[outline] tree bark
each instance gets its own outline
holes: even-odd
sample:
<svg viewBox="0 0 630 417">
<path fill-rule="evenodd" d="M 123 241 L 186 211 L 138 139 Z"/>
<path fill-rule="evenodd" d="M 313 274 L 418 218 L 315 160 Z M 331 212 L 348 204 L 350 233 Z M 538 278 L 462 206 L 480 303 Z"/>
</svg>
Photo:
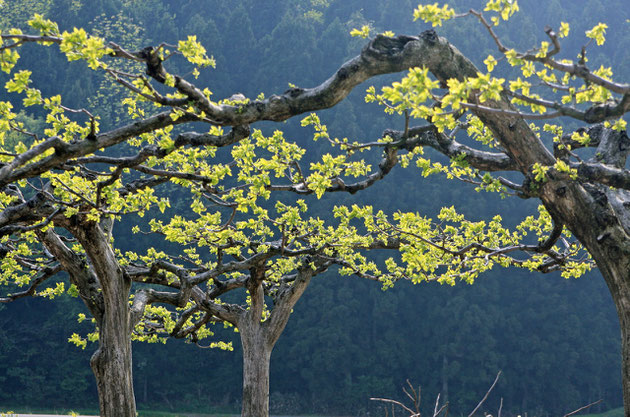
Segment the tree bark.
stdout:
<svg viewBox="0 0 630 417">
<path fill-rule="evenodd" d="M 102 291 L 104 311 L 101 317 L 96 317 L 99 333 L 99 347 L 92 357 L 90 362 L 97 383 L 100 413 L 100 417 L 136 417 L 136 408 L 132 376 L 131 325 L 130 321 L 129 294 L 131 287 L 131 281 L 124 273 L 117 261 L 109 243 L 108 237 L 95 222 L 87 222 L 70 229 L 86 251 L 93 269 L 98 277 Z"/>
<path fill-rule="evenodd" d="M 282 332 L 286 326 L 293 308 L 309 284 L 314 272 L 308 265 L 300 269 L 293 283 L 282 284 L 275 297 L 275 303 L 269 318 L 263 322 L 262 315 L 264 305 L 263 276 L 264 272 L 252 270 L 247 286 L 251 301 L 250 308 L 239 317 L 237 324 L 240 333 L 243 350 L 243 392 L 242 417 L 269 417 L 269 374 L 271 353 Z"/>
<path fill-rule="evenodd" d="M 100 414 L 101 417 L 136 417 L 136 406 L 133 388 L 132 371 L 132 360 L 130 334 L 126 328 L 117 328 L 119 314 L 106 314 L 102 325 L 99 329 L 99 347 L 92 357 L 90 363 L 97 382 Z"/>
<path fill-rule="evenodd" d="M 576 227 L 574 232 L 586 247 L 595 260 L 608 287 L 616 307 L 620 325 L 621 335 L 621 349 L 622 361 L 621 365 L 622 377 L 622 389 L 624 402 L 625 416 L 630 417 L 630 242 L 630 237 L 618 223 L 617 227 L 610 227 L 603 229 L 599 227 L 601 233 L 595 234 L 593 229 L 588 237 L 581 237 L 587 227 L 582 226 Z M 597 211 L 591 211 L 594 215 L 589 225 L 596 225 L 602 221 Z M 609 220 L 616 219 L 608 217 Z"/>
<path fill-rule="evenodd" d="M 242 417 L 269 417 L 269 368 L 271 353 L 273 347 L 268 345 L 265 334 L 262 327 L 262 323 L 256 324 L 253 323 L 249 326 L 244 326 L 239 329 L 243 348 L 243 392 Z"/>
</svg>

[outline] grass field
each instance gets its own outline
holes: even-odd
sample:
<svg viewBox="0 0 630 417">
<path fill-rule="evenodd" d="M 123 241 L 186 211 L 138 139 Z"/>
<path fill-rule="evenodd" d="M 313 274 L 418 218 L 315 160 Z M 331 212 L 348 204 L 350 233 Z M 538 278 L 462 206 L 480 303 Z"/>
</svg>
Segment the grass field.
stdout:
<svg viewBox="0 0 630 417">
<path fill-rule="evenodd" d="M 73 412 L 81 415 L 98 416 L 98 410 L 88 409 L 67 410 L 59 409 L 51 410 L 35 409 L 26 407 L 20 408 L 0 407 L 0 416 L 6 415 L 10 417 L 12 414 L 3 414 L 10 411 L 16 414 L 22 413 L 27 414 L 54 414 L 62 416 L 72 415 Z M 210 414 L 188 413 L 177 413 L 161 411 L 143 410 L 138 410 L 138 417 L 239 417 L 239 414 L 216 413 Z M 624 417 L 624 408 L 616 408 L 600 414 L 580 414 L 579 417 Z M 303 415 L 301 416 L 271 416 L 274 417 L 326 417 L 319 415 Z"/>
</svg>

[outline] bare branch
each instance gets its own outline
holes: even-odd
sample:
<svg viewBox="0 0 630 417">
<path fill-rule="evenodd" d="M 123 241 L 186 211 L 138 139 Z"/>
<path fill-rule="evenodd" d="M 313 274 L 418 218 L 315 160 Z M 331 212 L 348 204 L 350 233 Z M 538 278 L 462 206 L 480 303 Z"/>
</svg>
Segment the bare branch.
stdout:
<svg viewBox="0 0 630 417">
<path fill-rule="evenodd" d="M 378 401 L 392 404 L 397 405 L 402 408 L 406 411 L 410 413 L 410 417 L 414 417 L 418 416 L 418 414 L 414 412 L 415 411 L 406 406 L 402 403 L 398 401 L 384 398 L 378 398 L 374 397 L 369 399 L 372 401 Z"/>
<path fill-rule="evenodd" d="M 500 371 L 499 371 L 494 381 L 482 399 L 475 408 L 468 416 L 468 417 L 472 417 L 475 413 L 483 404 L 488 397 L 491 392 L 494 388 L 499 379 L 502 372 Z"/>
<path fill-rule="evenodd" d="M 568 417 L 578 413 L 584 410 L 600 403 L 604 400 L 601 399 L 594 402 L 579 408 L 571 412 L 564 415 L 563 417 Z"/>
</svg>

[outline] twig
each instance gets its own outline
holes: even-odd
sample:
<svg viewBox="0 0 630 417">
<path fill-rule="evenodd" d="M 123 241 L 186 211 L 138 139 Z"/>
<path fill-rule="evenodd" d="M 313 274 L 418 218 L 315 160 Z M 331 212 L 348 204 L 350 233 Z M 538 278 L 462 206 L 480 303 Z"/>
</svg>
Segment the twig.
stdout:
<svg viewBox="0 0 630 417">
<path fill-rule="evenodd" d="M 403 404 L 401 402 L 389 399 L 383 398 L 370 398 L 370 400 L 375 401 L 379 401 L 394 404 L 399 406 L 404 409 L 408 412 L 410 413 L 410 417 L 417 416 L 417 415 L 414 411 Z"/>
<path fill-rule="evenodd" d="M 502 372 L 503 371 L 499 371 L 494 381 L 491 386 L 482 399 L 472 412 L 468 415 L 468 417 L 472 417 L 485 401 L 486 400 L 498 381 Z M 563 416 L 566 417 L 568 416 Z"/>
<path fill-rule="evenodd" d="M 571 412 L 564 415 L 563 417 L 568 417 L 573 415 L 583 410 L 591 407 L 594 405 L 601 403 L 603 400 L 601 399 L 599 400 L 594 402 L 590 404 L 586 405 Z"/>
</svg>

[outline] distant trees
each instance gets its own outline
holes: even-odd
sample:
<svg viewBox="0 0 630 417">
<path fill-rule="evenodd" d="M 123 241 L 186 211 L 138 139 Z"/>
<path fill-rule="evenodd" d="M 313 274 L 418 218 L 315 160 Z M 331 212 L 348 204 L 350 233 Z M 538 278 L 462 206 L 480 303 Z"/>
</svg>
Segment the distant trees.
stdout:
<svg viewBox="0 0 630 417">
<path fill-rule="evenodd" d="M 0 226 L 3 282 L 26 290 L 12 290 L 3 302 L 35 294 L 54 296 L 66 291 L 79 294 L 97 323 L 99 347 L 92 360 L 103 416 L 134 416 L 135 410 L 131 370 L 131 336 L 150 340 L 166 334 L 198 342 L 213 333 L 205 326 L 222 321 L 238 328 L 244 349 L 243 416 L 268 416 L 269 358 L 292 309 L 313 276 L 337 264 L 341 273 L 376 280 L 388 287 L 400 279 L 472 282 L 479 274 L 497 265 L 522 267 L 543 272 L 561 270 L 565 276 L 579 276 L 592 265 L 578 238 L 603 271 L 627 333 L 628 269 L 626 210 L 628 172 L 624 169 L 628 137 L 622 117 L 630 107 L 630 86 L 612 81 L 610 69 L 588 70 L 585 50 L 576 64 L 554 59 L 570 27 L 565 23 L 532 53 L 505 48 L 493 28 L 519 9 L 514 1 L 488 1 L 485 15 L 471 10 L 494 38 L 502 59 L 487 56 L 483 74 L 453 46 L 430 29 L 417 36 L 375 35 L 358 56 L 342 65 L 329 79 L 313 89 L 294 86 L 279 96 L 247 98 L 239 93 L 220 100 L 193 80 L 201 68 L 215 64 L 195 37 L 170 45 L 131 49 L 80 30 L 64 31 L 38 14 L 29 21 L 32 35 L 16 30 L 1 33 L 0 66 L 11 78 L 4 87 L 17 99 L 0 103 L 0 133 L 4 139 L 0 171 Z M 515 230 L 508 230 L 497 216 L 489 222 L 469 222 L 452 208 L 444 208 L 435 222 L 416 213 L 398 213 L 391 218 L 369 206 L 335 207 L 330 218 L 321 220 L 309 213 L 307 202 L 297 197 L 337 192 L 356 193 L 382 179 L 399 163 L 406 166 L 414 161 L 426 176 L 437 172 L 472 183 L 481 190 L 539 199 L 543 204 L 537 216 L 525 219 Z M 377 142 L 365 143 L 335 139 L 314 113 L 301 121 L 315 130 L 314 138 L 328 142 L 334 148 L 307 169 L 302 160 L 305 150 L 276 133 L 268 136 L 250 126 L 263 120 L 281 122 L 298 115 L 335 106 L 359 84 L 378 75 L 409 70 L 408 76 L 379 93 L 371 87 L 366 98 L 404 116 L 404 130 L 387 130 Z M 101 131 L 96 110 L 68 108 L 59 95 L 46 96 L 30 81 L 37 68 L 20 69 L 18 52 L 32 44 L 57 45 L 69 61 L 82 61 L 123 88 L 118 104 L 128 113 Z M 133 231 L 160 237 L 143 250 L 122 253 L 111 236 L 115 222 L 132 213 L 152 218 Z M 560 125 L 546 125 L 543 130 L 555 139 L 553 151 L 544 146 L 537 128 L 524 121 L 569 116 L 593 126 L 568 135 Z M 414 15 L 437 26 L 455 14 L 449 7 L 419 6 Z M 16 109 L 34 106 L 46 116 L 42 129 L 20 118 Z M 523 72 L 509 83 L 490 74 L 503 60 Z M 624 392 L 629 402 L 630 341 L 624 332 Z M 359 150 L 383 150 L 381 162 L 374 169 L 357 157 Z M 190 76 L 179 75 L 166 67 L 182 56 L 194 67 Z M 425 145 L 448 157 L 449 164 L 433 163 L 421 154 Z M 385 249 L 396 252 L 382 263 L 371 260 L 364 252 Z M 46 284 L 60 271 L 67 271 L 71 286 Z M 604 41 L 605 27 L 599 24 L 586 34 L 598 44 Z M 465 131 L 478 142 L 478 148 L 458 142 L 458 133 Z M 275 35 L 296 30 L 289 20 L 282 20 Z M 575 154 L 578 148 L 596 147 L 594 159 Z M 414 118 L 429 121 L 426 126 L 413 126 Z M 541 92 L 527 77 L 539 77 Z M 370 36 L 367 26 L 354 33 Z M 538 95 L 550 90 L 551 99 Z M 495 176 L 502 170 L 511 176 Z"/>
</svg>

